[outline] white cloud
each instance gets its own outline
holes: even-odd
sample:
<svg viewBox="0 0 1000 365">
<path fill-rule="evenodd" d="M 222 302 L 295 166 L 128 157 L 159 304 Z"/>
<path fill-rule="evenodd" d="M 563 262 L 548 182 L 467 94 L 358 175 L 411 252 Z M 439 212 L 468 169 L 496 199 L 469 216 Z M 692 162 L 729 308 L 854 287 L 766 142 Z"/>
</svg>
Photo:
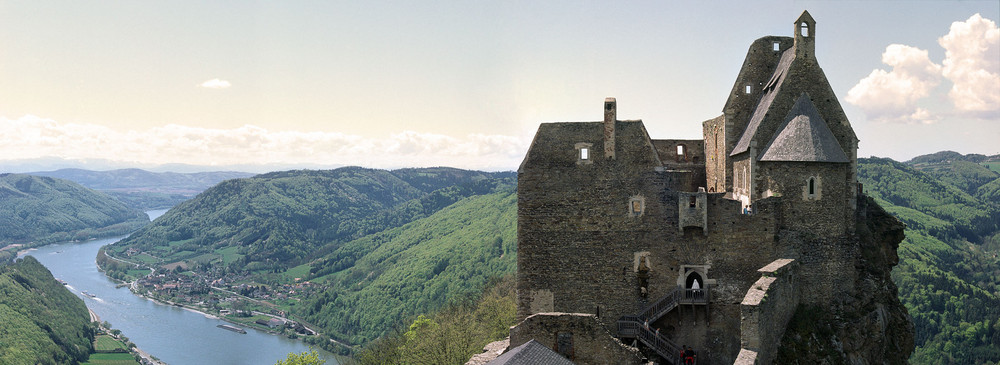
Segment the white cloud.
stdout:
<svg viewBox="0 0 1000 365">
<path fill-rule="evenodd" d="M 943 76 L 954 83 L 948 95 L 958 112 L 980 117 L 996 116 L 1000 114 L 1000 29 L 995 22 L 975 14 L 964 22 L 953 22 L 948 34 L 938 39 L 938 43 L 946 50 L 946 56 L 943 62 Z"/>
<path fill-rule="evenodd" d="M 217 78 L 210 80 L 206 81 L 197 86 L 199 87 L 215 89 L 222 89 L 230 87 L 231 83 L 229 81 L 223 80 Z"/>
<path fill-rule="evenodd" d="M 141 164 L 158 164 L 179 163 L 199 165 L 296 164 L 321 165 L 356 165 L 381 168 L 445 166 L 487 170 L 511 170 L 517 168 L 531 138 L 500 135 L 471 134 L 463 137 L 407 131 L 380 138 L 371 138 L 332 132 L 273 131 L 251 125 L 230 129 L 202 128 L 172 124 L 141 131 L 119 131 L 101 125 L 65 123 L 29 115 L 16 119 L 0 117 L 0 156 L 7 161 L 51 156 L 72 159 L 103 159 Z"/>
<path fill-rule="evenodd" d="M 897 44 L 888 46 L 882 58 L 882 63 L 893 67 L 891 71 L 875 69 L 848 92 L 846 100 L 860 107 L 871 119 L 883 121 L 933 123 L 945 116 L 988 119 L 1000 117 L 1000 30 L 995 22 L 976 14 L 965 21 L 953 23 L 948 34 L 938 39 L 938 43 L 946 50 L 945 58 L 939 66 L 928 59 L 928 52 L 914 47 Z M 947 95 L 952 105 L 937 105 L 934 113 L 927 108 L 933 101 L 927 101 L 943 79 L 950 81 L 951 88 Z"/>
<path fill-rule="evenodd" d="M 905 45 L 893 44 L 888 46 L 882 56 L 882 63 L 892 67 L 891 71 L 875 69 L 848 92 L 846 100 L 860 107 L 873 119 L 891 121 L 907 121 L 932 122 L 933 118 L 928 111 L 917 106 L 917 101 L 928 96 L 931 90 L 940 83 L 940 66 L 930 61 L 928 51 Z"/>
</svg>

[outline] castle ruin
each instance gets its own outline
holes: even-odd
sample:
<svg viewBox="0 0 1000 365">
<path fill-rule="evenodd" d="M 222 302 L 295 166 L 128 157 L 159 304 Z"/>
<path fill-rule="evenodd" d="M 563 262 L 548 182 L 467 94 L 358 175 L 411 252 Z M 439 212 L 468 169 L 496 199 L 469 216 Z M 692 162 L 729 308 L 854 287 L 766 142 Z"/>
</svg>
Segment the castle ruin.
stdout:
<svg viewBox="0 0 1000 365">
<path fill-rule="evenodd" d="M 518 241 L 517 312 L 520 323 L 511 329 L 511 349 L 533 339 L 577 363 L 638 363 L 648 360 L 678 364 L 681 344 L 698 350 L 698 364 L 772 363 L 781 353 L 787 325 L 795 313 L 813 307 L 825 313 L 868 313 L 871 305 L 883 305 L 882 333 L 863 336 L 868 345 L 860 363 L 905 360 L 912 349 L 912 326 L 888 276 L 903 227 L 864 196 L 857 180 L 857 137 L 815 56 L 816 23 L 807 11 L 794 22 L 794 37 L 769 36 L 753 41 L 721 115 L 703 122 L 703 140 L 650 139 L 642 120 L 617 120 L 617 100 L 605 98 L 602 121 L 541 124 L 518 171 Z M 909 329 L 909 341 L 888 339 L 896 328 Z M 880 218 L 877 228 L 871 224 L 872 215 Z M 863 270 L 877 260 L 884 265 Z M 888 288 L 873 295 L 871 287 Z"/>
</svg>

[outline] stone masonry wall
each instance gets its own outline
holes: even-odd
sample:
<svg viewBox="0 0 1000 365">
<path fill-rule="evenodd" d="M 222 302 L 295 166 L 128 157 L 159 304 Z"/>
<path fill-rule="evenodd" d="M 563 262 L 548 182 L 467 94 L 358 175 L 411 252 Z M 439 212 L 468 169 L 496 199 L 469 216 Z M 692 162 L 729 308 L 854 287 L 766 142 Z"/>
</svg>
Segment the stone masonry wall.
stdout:
<svg viewBox="0 0 1000 365">
<path fill-rule="evenodd" d="M 568 313 L 539 313 L 528 317 L 511 329 L 509 348 L 515 348 L 533 339 L 557 352 L 562 348 L 569 359 L 580 364 L 641 364 L 642 355 L 635 349 L 624 345 L 607 331 L 596 316 L 590 314 Z"/>
<path fill-rule="evenodd" d="M 774 359 L 788 322 L 794 313 L 799 303 L 799 288 L 795 278 L 797 262 L 791 259 L 778 259 L 759 270 L 762 275 L 751 287 L 747 292 L 741 305 L 741 348 L 756 353 L 755 362 L 763 364 L 770 364 Z"/>
</svg>

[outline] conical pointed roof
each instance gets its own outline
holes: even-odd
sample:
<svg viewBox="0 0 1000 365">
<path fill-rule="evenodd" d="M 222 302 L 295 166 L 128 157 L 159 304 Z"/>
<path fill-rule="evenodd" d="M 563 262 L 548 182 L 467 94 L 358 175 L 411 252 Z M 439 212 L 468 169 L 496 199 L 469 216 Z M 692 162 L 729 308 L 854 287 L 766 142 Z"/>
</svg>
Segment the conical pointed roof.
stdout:
<svg viewBox="0 0 1000 365">
<path fill-rule="evenodd" d="M 827 124 L 823 119 L 807 94 L 803 93 L 798 99 L 786 117 L 785 121 L 778 131 L 764 150 L 759 160 L 765 161 L 823 162 L 840 163 L 849 162 L 848 158 Z"/>
</svg>

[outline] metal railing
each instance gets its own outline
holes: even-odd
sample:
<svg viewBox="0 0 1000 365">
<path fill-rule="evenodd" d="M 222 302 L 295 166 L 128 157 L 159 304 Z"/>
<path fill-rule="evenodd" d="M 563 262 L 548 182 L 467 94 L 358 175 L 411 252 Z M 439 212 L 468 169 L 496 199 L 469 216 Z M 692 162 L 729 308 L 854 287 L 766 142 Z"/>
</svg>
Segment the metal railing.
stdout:
<svg viewBox="0 0 1000 365">
<path fill-rule="evenodd" d="M 676 365 L 681 364 L 682 360 L 680 356 L 681 347 L 675 343 L 653 331 L 643 324 L 642 319 L 637 316 L 632 315 L 623 317 L 617 321 L 619 336 L 625 338 L 636 338 L 654 351 L 670 363 Z"/>
<path fill-rule="evenodd" d="M 678 304 L 684 292 L 679 288 L 675 288 L 653 303 L 639 311 L 638 316 L 641 318 L 647 319 L 651 322 L 658 319 L 675 308 Z"/>
</svg>

